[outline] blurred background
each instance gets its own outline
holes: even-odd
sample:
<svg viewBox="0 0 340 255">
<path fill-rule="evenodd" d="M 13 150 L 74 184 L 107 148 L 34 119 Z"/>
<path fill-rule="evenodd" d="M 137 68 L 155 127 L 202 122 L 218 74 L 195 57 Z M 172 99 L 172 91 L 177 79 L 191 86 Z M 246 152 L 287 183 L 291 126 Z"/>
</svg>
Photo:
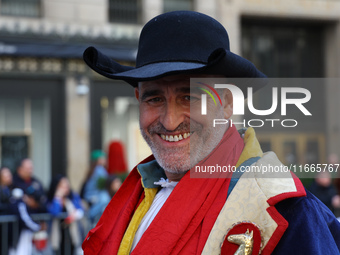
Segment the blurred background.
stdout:
<svg viewBox="0 0 340 255">
<path fill-rule="evenodd" d="M 94 46 L 123 64 L 134 66 L 139 34 L 144 23 L 160 13 L 181 9 L 199 11 L 214 17 L 226 27 L 230 38 L 231 51 L 252 61 L 256 66 L 270 77 L 312 77 L 327 78 L 340 76 L 340 1 L 332 0 L 140 0 L 0 0 L 0 165 L 7 165 L 13 173 L 15 160 L 25 157 L 33 158 L 35 174 L 47 188 L 52 176 L 66 173 L 73 189 L 79 191 L 89 167 L 91 151 L 98 149 L 107 151 L 114 141 L 122 145 L 127 164 L 126 172 L 151 152 L 139 134 L 138 117 L 138 106 L 134 96 L 133 88 L 123 82 L 109 80 L 93 73 L 82 61 L 82 52 L 89 46 Z M 317 105 L 320 113 L 311 122 L 291 130 L 258 130 L 258 135 L 265 151 L 274 150 L 285 164 L 326 163 L 330 154 L 340 155 L 340 109 L 339 104 L 340 88 L 335 86 L 329 87 L 325 86 L 311 88 L 312 95 L 318 95 Z"/>
</svg>

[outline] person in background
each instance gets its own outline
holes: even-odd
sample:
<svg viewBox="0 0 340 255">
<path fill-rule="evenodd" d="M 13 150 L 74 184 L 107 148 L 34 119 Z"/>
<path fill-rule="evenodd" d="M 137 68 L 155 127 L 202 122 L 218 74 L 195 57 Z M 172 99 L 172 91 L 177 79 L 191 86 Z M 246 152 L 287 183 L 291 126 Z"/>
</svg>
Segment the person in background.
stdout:
<svg viewBox="0 0 340 255">
<path fill-rule="evenodd" d="M 121 187 L 122 183 L 121 179 L 118 176 L 114 175 L 109 175 L 107 179 L 106 180 L 106 189 L 108 192 L 110 196 L 111 199 L 119 189 Z"/>
<path fill-rule="evenodd" d="M 46 213 L 46 208 L 47 198 L 43 187 L 40 181 L 33 176 L 34 168 L 32 160 L 28 158 L 24 158 L 17 162 L 16 167 L 16 171 L 13 177 L 13 189 L 17 191 L 17 195 L 14 197 L 18 197 L 17 201 L 20 205 L 19 212 L 27 211 L 27 216 L 23 217 L 29 220 L 31 214 L 42 213 Z M 46 223 L 42 221 L 36 226 L 30 223 L 31 226 L 27 228 L 25 223 L 21 228 L 18 246 L 17 247 L 17 254 L 29 254 L 33 248 L 32 244 L 34 233 L 40 229 L 42 225 L 45 229 Z M 23 196 L 19 196 L 19 192 Z"/>
<path fill-rule="evenodd" d="M 338 169 L 339 167 L 339 163 L 340 163 L 338 155 L 335 153 L 331 153 L 328 157 L 328 162 L 331 166 L 332 164 L 333 169 Z M 340 171 L 336 170 L 337 173 L 334 179 L 333 178 L 333 183 L 336 189 L 338 195 L 340 195 Z M 334 214 L 335 212 L 336 218 L 337 216 L 340 221 L 340 207 L 338 208 L 336 208 Z"/>
<path fill-rule="evenodd" d="M 75 249 L 80 246 L 81 236 L 77 222 L 84 217 L 84 211 L 81 204 L 81 199 L 79 195 L 71 190 L 70 184 L 68 178 L 63 175 L 56 175 L 51 181 L 50 188 L 48 194 L 48 199 L 47 210 L 55 217 L 52 222 L 51 230 L 51 234 L 50 238 L 52 247 L 55 252 L 61 247 L 66 247 L 65 243 L 71 239 L 71 243 L 69 248 L 72 250 L 72 254 L 74 254 Z M 58 217 L 62 216 L 62 212 L 67 214 L 66 218 L 62 219 L 58 219 Z M 62 249 L 60 254 L 70 254 L 67 250 Z"/>
<path fill-rule="evenodd" d="M 12 238 L 13 225 L 11 223 L 8 227 L 8 247 L 10 247 L 10 254 L 26 255 L 30 255 L 32 252 L 32 241 L 33 233 L 38 231 L 41 229 L 41 225 L 33 221 L 30 216 L 26 205 L 23 200 L 24 194 L 23 190 L 19 188 L 12 189 L 13 185 L 13 177 L 11 171 L 6 167 L 2 167 L 0 170 L 0 214 L 14 215 L 18 216 L 19 222 L 19 230 L 20 234 L 19 239 L 17 244 L 14 244 Z"/>
<path fill-rule="evenodd" d="M 46 212 L 46 206 L 47 198 L 43 187 L 40 181 L 33 176 L 33 163 L 31 159 L 27 158 L 20 160 L 17 164 L 16 172 L 13 177 L 13 187 L 16 188 L 22 189 L 24 193 L 23 200 L 26 204 L 29 213 L 42 213 Z"/>
<path fill-rule="evenodd" d="M 10 204 L 11 192 L 12 178 L 12 174 L 8 167 L 1 167 L 0 170 L 0 215 L 5 215 L 10 214 Z M 1 245 L 5 245 L 2 231 L 0 231 L 0 235 Z M 13 246 L 12 244 L 12 240 L 7 239 L 7 247 L 9 247 Z M 10 232 L 12 232 L 12 223 L 8 223 L 8 227 Z M 11 234 L 9 234 L 8 237 L 11 238 Z"/>
<path fill-rule="evenodd" d="M 92 221 L 95 221 L 101 214 L 109 202 L 110 201 L 108 193 L 105 188 L 105 184 L 108 174 L 106 168 L 105 169 L 106 163 L 106 155 L 103 151 L 99 150 L 94 150 L 91 154 L 91 165 L 82 189 L 82 196 L 88 203 L 90 207 L 89 212 L 89 216 Z"/>
<path fill-rule="evenodd" d="M 335 209 L 340 207 L 340 197 L 337 193 L 335 186 L 332 183 L 331 175 L 329 171 L 324 171 L 317 174 L 315 178 L 309 189 L 309 191 L 317 197 L 322 202 L 334 213 Z"/>
<path fill-rule="evenodd" d="M 11 194 L 12 176 L 12 174 L 10 170 L 6 167 L 1 167 L 0 170 L 0 215 L 2 215 L 8 213 Z"/>
</svg>

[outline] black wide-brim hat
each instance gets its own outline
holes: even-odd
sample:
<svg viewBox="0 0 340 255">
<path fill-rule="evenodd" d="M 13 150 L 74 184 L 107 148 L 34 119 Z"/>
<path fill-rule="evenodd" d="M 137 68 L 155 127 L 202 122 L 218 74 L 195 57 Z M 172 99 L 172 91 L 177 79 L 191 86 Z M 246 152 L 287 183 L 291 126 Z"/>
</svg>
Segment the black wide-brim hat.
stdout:
<svg viewBox="0 0 340 255">
<path fill-rule="evenodd" d="M 94 47 L 90 47 L 85 50 L 83 57 L 88 66 L 98 73 L 106 77 L 113 79 L 123 80 L 136 87 L 140 81 L 154 80 L 166 76 L 180 74 L 202 74 L 221 75 L 226 77 L 241 78 L 265 78 L 266 76 L 261 72 L 249 61 L 242 57 L 235 54 L 230 51 L 228 34 L 224 27 L 216 20 L 204 14 L 191 11 L 174 11 L 157 16 L 148 22 L 141 31 L 135 67 L 121 65 L 102 53 Z"/>
</svg>

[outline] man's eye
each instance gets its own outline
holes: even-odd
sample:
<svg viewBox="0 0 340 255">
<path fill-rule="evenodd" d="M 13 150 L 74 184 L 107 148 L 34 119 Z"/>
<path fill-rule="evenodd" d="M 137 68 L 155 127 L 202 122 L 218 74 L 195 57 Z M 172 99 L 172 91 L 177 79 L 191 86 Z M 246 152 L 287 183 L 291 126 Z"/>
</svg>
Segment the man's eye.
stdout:
<svg viewBox="0 0 340 255">
<path fill-rule="evenodd" d="M 199 101 L 199 98 L 195 96 L 187 95 L 188 96 L 184 96 L 183 99 L 187 101 L 192 103 L 197 101 L 198 99 Z"/>
<path fill-rule="evenodd" d="M 155 103 L 162 102 L 163 101 L 161 97 L 156 97 L 148 99 L 147 98 L 146 102 L 151 103 Z"/>
</svg>

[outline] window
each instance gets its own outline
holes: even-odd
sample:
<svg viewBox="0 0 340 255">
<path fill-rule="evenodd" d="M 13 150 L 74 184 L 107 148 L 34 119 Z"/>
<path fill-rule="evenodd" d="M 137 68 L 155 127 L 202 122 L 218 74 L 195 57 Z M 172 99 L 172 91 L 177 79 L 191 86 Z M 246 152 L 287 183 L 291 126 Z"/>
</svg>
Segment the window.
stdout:
<svg viewBox="0 0 340 255">
<path fill-rule="evenodd" d="M 326 120 L 326 96 L 324 86 L 325 82 L 320 79 L 316 79 L 316 77 L 323 77 L 324 73 L 324 34 L 325 24 L 311 21 L 300 21 L 268 19 L 243 18 L 242 23 L 242 56 L 254 63 L 257 68 L 271 78 L 304 78 L 303 81 L 298 79 L 285 79 L 283 83 L 279 81 L 272 83 L 261 90 L 253 96 L 254 107 L 257 109 L 269 109 L 272 105 L 272 90 L 274 83 L 279 92 L 282 87 L 303 87 L 308 88 L 312 95 L 318 95 L 318 97 L 313 97 L 307 105 L 309 111 L 313 113 L 311 117 L 303 115 L 298 108 L 291 107 L 286 115 L 285 119 L 294 119 L 298 121 L 299 125 L 293 130 L 289 130 L 277 124 L 274 129 L 269 125 L 262 127 L 258 132 L 299 132 L 303 133 L 310 132 L 318 132 L 325 133 L 326 129 L 324 124 Z M 270 119 L 283 119 L 279 110 L 267 117 Z M 255 118 L 250 112 L 246 110 L 245 115 L 246 120 Z M 286 145 L 288 150 L 293 150 L 292 145 Z"/>
<path fill-rule="evenodd" d="M 1 2 L 0 11 L 1 15 L 5 15 L 23 17 L 41 17 L 41 0 L 1 0 Z"/>
<path fill-rule="evenodd" d="M 326 24 L 311 21 L 274 19 L 263 19 L 244 17 L 242 21 L 242 56 L 253 62 L 257 68 L 271 78 L 291 78 L 324 77 L 324 31 Z M 273 150 L 284 164 L 294 166 L 298 176 L 304 178 L 311 178 L 310 172 L 299 172 L 299 166 L 305 164 L 326 163 L 326 124 L 326 96 L 323 82 L 319 79 L 312 79 L 305 80 L 312 95 L 319 95 L 311 100 L 307 107 L 314 114 L 310 118 L 301 114 L 298 109 L 291 108 L 285 118 L 281 117 L 280 113 L 267 116 L 268 119 L 295 119 L 300 123 L 295 129 L 288 129 L 276 124 L 273 129 L 269 124 L 256 130 L 257 136 L 264 151 Z M 254 95 L 254 108 L 259 109 L 269 109 L 272 104 L 272 86 L 267 86 Z M 297 79 L 290 79 L 291 84 L 275 84 L 279 91 L 284 85 L 300 87 L 301 83 L 296 84 Z M 255 117 L 246 111 L 245 119 L 252 119 Z"/>
<path fill-rule="evenodd" d="M 259 19 L 251 19 L 244 18 L 242 21 L 242 56 L 250 60 L 261 70 L 270 77 L 323 77 L 324 73 L 323 50 L 323 33 L 324 25 L 321 23 L 304 22 L 296 23 L 291 21 Z"/>
<path fill-rule="evenodd" d="M 109 20 L 110 22 L 131 23 L 140 23 L 141 21 L 141 1 L 139 0 L 109 0 Z"/>
<path fill-rule="evenodd" d="M 167 12 L 179 10 L 193 10 L 193 1 L 191 0 L 164 0 L 163 4 L 164 4 L 163 12 Z"/>
<path fill-rule="evenodd" d="M 282 162 L 286 165 L 316 164 L 321 163 L 327 163 L 326 158 L 326 150 L 325 137 L 323 133 L 295 133 L 297 134 L 287 133 L 263 134 L 257 133 L 257 137 L 261 145 L 264 152 L 270 151 L 271 150 L 275 152 L 280 160 Z"/>
</svg>

